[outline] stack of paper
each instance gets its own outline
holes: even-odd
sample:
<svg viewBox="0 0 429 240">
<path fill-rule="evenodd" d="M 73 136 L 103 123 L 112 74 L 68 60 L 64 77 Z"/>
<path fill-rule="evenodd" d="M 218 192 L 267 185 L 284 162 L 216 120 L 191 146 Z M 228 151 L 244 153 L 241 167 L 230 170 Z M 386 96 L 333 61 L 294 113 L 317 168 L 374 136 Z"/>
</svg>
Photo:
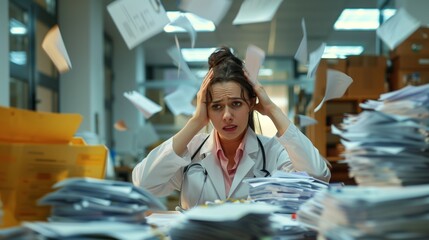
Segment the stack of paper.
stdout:
<svg viewBox="0 0 429 240">
<path fill-rule="evenodd" d="M 129 239 L 148 240 L 154 240 L 163 238 L 159 233 L 154 232 L 150 226 L 144 225 L 115 222 L 103 221 L 97 221 L 93 222 L 24 222 L 21 227 L 0 230 L 0 239 L 19 239 L 23 240 L 40 239 L 85 239 L 89 240 L 106 239 L 129 240 Z"/>
<path fill-rule="evenodd" d="M 41 205 L 52 205 L 50 221 L 75 222 L 98 221 L 126 222 L 131 223 L 144 223 L 146 222 L 144 213 L 149 209 L 153 209 L 166 210 L 165 206 L 156 198 L 142 188 L 138 188 L 127 182 L 112 181 L 86 178 L 69 178 L 58 183 L 53 187 L 61 189 L 48 194 L 37 202 Z"/>
<path fill-rule="evenodd" d="M 429 232 L 427 228 L 429 224 L 429 219 L 427 214 L 429 210 L 429 185 L 421 185 L 418 186 L 380 188 L 382 187 L 361 187 L 351 186 L 328 191 L 323 201 L 324 209 L 319 224 L 319 233 L 322 239 L 425 239 L 429 239 Z"/>
<path fill-rule="evenodd" d="M 263 202 L 281 207 L 279 213 L 296 213 L 300 205 L 313 197 L 315 193 L 328 187 L 328 183 L 321 181 L 310 176 L 305 173 L 290 173 L 278 171 L 273 173 L 272 177 L 246 179 L 245 181 L 250 185 L 249 194 L 250 199 L 256 202 Z"/>
<path fill-rule="evenodd" d="M 342 143 L 346 149 L 344 156 L 350 168 L 350 176 L 354 178 L 359 185 L 376 186 L 403 186 L 429 183 L 429 132 L 429 85 L 416 86 L 409 86 L 397 91 L 381 95 L 379 101 L 368 101 L 360 106 L 371 111 L 362 111 L 359 115 L 346 117 L 339 128 L 332 126 L 332 133 L 340 135 Z"/>
<path fill-rule="evenodd" d="M 316 239 L 317 235 L 317 232 L 309 229 L 299 222 L 292 218 L 292 214 L 274 214 L 271 219 L 273 223 L 275 231 L 274 237 L 271 239 L 276 239 L 281 240 L 279 239 L 296 240 L 305 240 Z"/>
<path fill-rule="evenodd" d="M 274 230 L 270 218 L 273 212 L 277 211 L 278 207 L 265 204 L 255 203 L 227 203 L 223 204 L 218 204 L 207 206 L 198 206 L 184 213 L 185 218 L 182 221 L 171 228 L 170 233 L 171 239 L 200 239 L 211 240 L 228 239 L 232 240 L 253 239 L 262 239 L 265 237 L 273 236 Z"/>
</svg>

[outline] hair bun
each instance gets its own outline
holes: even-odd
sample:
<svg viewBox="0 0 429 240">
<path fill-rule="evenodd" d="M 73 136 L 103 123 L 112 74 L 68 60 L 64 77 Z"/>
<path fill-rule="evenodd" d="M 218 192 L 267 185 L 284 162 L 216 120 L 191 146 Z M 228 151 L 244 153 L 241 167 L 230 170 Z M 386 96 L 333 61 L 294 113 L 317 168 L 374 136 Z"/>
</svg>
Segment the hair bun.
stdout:
<svg viewBox="0 0 429 240">
<path fill-rule="evenodd" d="M 220 64 L 229 60 L 231 60 L 240 65 L 241 67 L 242 65 L 242 61 L 233 55 L 233 54 L 230 49 L 231 48 L 225 47 L 221 47 L 217 49 L 216 49 L 210 56 L 208 60 L 209 68 L 212 68 Z"/>
</svg>

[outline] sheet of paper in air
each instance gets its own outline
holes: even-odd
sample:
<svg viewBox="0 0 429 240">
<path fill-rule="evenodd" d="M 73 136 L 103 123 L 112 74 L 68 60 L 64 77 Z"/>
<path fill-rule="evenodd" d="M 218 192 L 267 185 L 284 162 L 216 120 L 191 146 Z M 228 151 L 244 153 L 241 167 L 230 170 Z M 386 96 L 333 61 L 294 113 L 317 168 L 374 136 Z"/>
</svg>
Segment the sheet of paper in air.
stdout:
<svg viewBox="0 0 429 240">
<path fill-rule="evenodd" d="M 189 67 L 183 58 L 179 48 L 176 46 L 171 46 L 167 51 L 168 55 L 173 59 L 174 63 L 179 69 L 179 70 L 183 71 L 188 79 L 185 80 L 191 80 L 196 82 L 198 81 L 194 74 L 191 71 Z"/>
<path fill-rule="evenodd" d="M 146 119 L 150 118 L 152 115 L 162 110 L 161 106 L 160 106 L 144 96 L 139 93 L 135 91 L 131 91 L 133 92 L 126 92 L 125 91 L 124 96 L 134 104 L 137 109 L 141 111 Z"/>
<path fill-rule="evenodd" d="M 249 75 L 250 81 L 254 84 L 258 83 L 258 80 L 257 80 L 260 68 L 265 58 L 265 52 L 261 49 L 253 45 L 249 45 L 246 52 L 245 61 L 245 67 Z"/>
<path fill-rule="evenodd" d="M 318 123 L 318 121 L 310 117 L 303 115 L 298 115 L 299 122 L 299 126 L 302 127 L 313 125 Z"/>
<path fill-rule="evenodd" d="M 159 141 L 161 139 L 160 138 L 152 124 L 150 122 L 146 122 L 143 126 L 139 128 L 135 137 L 135 143 L 137 148 L 142 149 L 140 148 L 145 148 Z"/>
<path fill-rule="evenodd" d="M 307 40 L 307 36 L 306 29 L 305 20 L 303 17 L 301 23 L 303 33 L 303 37 L 298 48 L 296 53 L 294 57 L 297 61 L 304 65 L 308 64 L 308 55 Z"/>
<path fill-rule="evenodd" d="M 217 1 L 209 0 L 181 0 L 178 8 L 184 11 L 193 13 L 205 19 L 210 20 L 217 26 L 221 21 L 230 7 L 232 2 L 231 0 L 215 0 Z"/>
<path fill-rule="evenodd" d="M 42 47 L 56 67 L 60 73 L 68 72 L 72 67 L 71 62 L 64 44 L 59 27 L 56 25 L 50 29 L 44 38 L 42 43 Z"/>
<path fill-rule="evenodd" d="M 271 21 L 283 0 L 244 0 L 241 6 L 237 15 L 233 21 L 233 25 L 246 24 L 254 23 Z"/>
<path fill-rule="evenodd" d="M 187 15 L 182 14 L 181 15 L 171 22 L 169 25 L 171 25 L 182 28 L 188 33 L 191 39 L 191 46 L 193 49 L 195 44 L 196 38 L 196 31 L 193 26 L 192 24 L 186 16 Z"/>
<path fill-rule="evenodd" d="M 307 78 L 309 78 L 309 79 L 313 77 L 316 71 L 324 52 L 326 45 L 326 43 L 322 43 L 319 48 L 314 51 L 311 53 L 310 54 L 309 61 L 309 65 L 307 74 Z"/>
<path fill-rule="evenodd" d="M 380 37 L 383 42 L 391 49 L 393 49 L 405 40 L 409 36 L 421 26 L 420 22 L 409 14 L 405 9 L 399 9 L 395 15 L 390 18 L 378 28 L 376 32 L 378 37 Z"/>
<path fill-rule="evenodd" d="M 124 120 L 119 120 L 114 124 L 114 128 L 119 131 L 124 131 L 128 130 L 127 126 Z"/>
<path fill-rule="evenodd" d="M 116 0 L 108 5 L 107 9 L 120 33 L 126 44 L 130 50 L 142 42 L 163 31 L 164 26 L 168 24 L 170 21 L 161 2 L 157 0 L 142 1 L 138 0 Z"/>
<path fill-rule="evenodd" d="M 195 108 L 192 104 L 192 100 L 193 100 L 197 92 L 197 89 L 193 87 L 185 85 L 180 85 L 175 91 L 168 95 L 164 97 L 164 99 L 168 107 L 172 113 L 176 116 L 182 114 L 187 115 L 191 115 L 195 112 Z"/>
<path fill-rule="evenodd" d="M 322 106 L 324 102 L 329 100 L 331 99 L 338 98 L 342 97 L 345 92 L 350 85 L 353 81 L 352 78 L 345 74 L 341 72 L 336 70 L 328 69 L 327 74 L 327 82 L 326 86 L 325 95 L 320 104 L 316 107 L 314 111 L 317 112 Z"/>
</svg>

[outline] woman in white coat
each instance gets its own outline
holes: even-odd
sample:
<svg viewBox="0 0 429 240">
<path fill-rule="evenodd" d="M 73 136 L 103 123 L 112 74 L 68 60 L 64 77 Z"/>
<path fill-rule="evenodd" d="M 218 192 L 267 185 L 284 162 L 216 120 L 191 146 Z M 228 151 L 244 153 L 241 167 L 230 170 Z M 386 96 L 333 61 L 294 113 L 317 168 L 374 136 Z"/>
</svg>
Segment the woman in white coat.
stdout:
<svg viewBox="0 0 429 240">
<path fill-rule="evenodd" d="M 246 178 L 269 176 L 273 171 L 280 170 L 289 172 L 296 171 L 305 171 L 310 175 L 325 181 L 329 181 L 330 173 L 325 161 L 311 142 L 300 130 L 295 127 L 277 105 L 272 102 L 261 85 L 253 85 L 248 79 L 244 69 L 243 62 L 232 54 L 228 48 L 223 47 L 215 51 L 209 58 L 209 71 L 204 80 L 197 95 L 197 104 L 195 113 L 178 133 L 150 152 L 147 157 L 137 164 L 132 173 L 133 183 L 146 189 L 157 196 L 165 196 L 170 194 L 175 190 L 181 191 L 180 207 L 187 209 L 207 201 L 222 200 L 229 198 L 238 199 L 247 199 L 249 186 L 241 181 Z M 277 128 L 277 133 L 275 137 L 271 138 L 255 134 L 254 130 L 253 115 L 254 110 L 269 117 Z M 210 134 L 199 133 L 210 121 L 214 128 Z"/>
</svg>

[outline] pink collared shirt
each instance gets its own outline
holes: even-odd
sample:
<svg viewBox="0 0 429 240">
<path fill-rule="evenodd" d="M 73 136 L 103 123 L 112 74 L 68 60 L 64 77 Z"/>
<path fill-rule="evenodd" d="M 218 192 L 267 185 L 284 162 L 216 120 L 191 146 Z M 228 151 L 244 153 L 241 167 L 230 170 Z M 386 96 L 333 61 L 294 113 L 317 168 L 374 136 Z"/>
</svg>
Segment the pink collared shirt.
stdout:
<svg viewBox="0 0 429 240">
<path fill-rule="evenodd" d="M 236 151 L 236 153 L 234 159 L 234 164 L 231 169 L 228 169 L 228 160 L 224 153 L 224 152 L 220 143 L 219 137 L 217 131 L 215 135 L 216 149 L 216 155 L 222 169 L 224 179 L 226 196 L 228 196 L 236 171 L 236 170 L 243 155 L 244 149 L 244 144 L 246 137 L 247 133 L 243 138 L 242 141 Z"/>
</svg>

